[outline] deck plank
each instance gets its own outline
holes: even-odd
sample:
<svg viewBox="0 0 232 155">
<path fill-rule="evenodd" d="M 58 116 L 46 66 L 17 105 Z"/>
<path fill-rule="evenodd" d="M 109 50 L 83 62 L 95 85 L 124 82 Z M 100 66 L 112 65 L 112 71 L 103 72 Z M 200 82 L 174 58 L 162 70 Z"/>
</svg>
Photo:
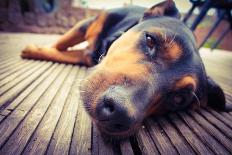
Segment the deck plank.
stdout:
<svg viewBox="0 0 232 155">
<path fill-rule="evenodd" d="M 161 155 L 162 154 L 167 154 L 165 155 L 171 154 L 173 155 L 178 154 L 176 149 L 175 148 L 172 144 L 170 140 L 167 136 L 164 131 L 159 125 L 156 121 L 148 120 L 147 120 L 145 125 L 148 129 L 153 141 L 155 142 L 155 144 L 157 147 Z"/>
<path fill-rule="evenodd" d="M 0 87 L 2 87 L 8 83 L 14 80 L 17 80 L 18 82 L 18 77 L 20 77 L 20 76 L 24 78 L 25 77 L 26 77 L 24 73 L 26 73 L 26 75 L 28 75 L 27 73 L 28 71 L 30 75 L 32 72 L 33 71 L 34 71 L 39 67 L 42 65 L 46 64 L 44 63 L 42 64 L 38 62 L 34 61 L 32 64 L 28 65 L 22 69 L 17 72 L 12 74 L 6 78 L 0 81 Z M 2 91 L 2 88 L 1 89 Z"/>
<path fill-rule="evenodd" d="M 48 69 L 45 73 L 34 82 L 18 96 L 17 97 L 16 99 L 7 106 L 1 111 L 0 110 L 0 114 L 1 114 L 5 117 L 6 117 L 21 103 L 26 97 L 30 95 L 35 88 L 40 84 L 42 85 L 42 82 L 47 78 L 49 74 L 51 74 L 53 70 L 57 67 L 57 64 L 54 64 L 53 66 Z M 8 98 L 9 99 L 4 99 L 7 100 L 12 100 Z M 48 79 L 47 79 L 48 81 L 50 80 Z M 46 88 L 45 86 L 44 88 Z"/>
<path fill-rule="evenodd" d="M 11 61 L 15 61 L 16 54 L 14 57 L 8 56 L 2 56 L 1 54 L 0 59 L 0 65 L 2 70 L 3 67 L 2 66 L 7 63 Z"/>
<path fill-rule="evenodd" d="M 0 132 L 0 148 L 4 146 L 3 145 L 12 133 L 16 128 L 18 124 L 22 121 L 28 112 L 36 103 L 43 93 L 44 95 L 44 100 L 46 100 L 46 97 L 44 93 L 50 85 L 52 85 L 54 80 L 63 68 L 64 66 L 62 65 L 57 68 L 56 69 L 50 77 L 48 78 L 40 85 L 28 96 L 23 101 L 19 106 L 18 105 L 11 114 L 11 115 L 6 118 L 2 123 L 1 121 Z M 50 86 L 50 91 L 53 92 L 55 92 L 52 90 L 54 86 L 51 88 Z M 20 112 L 20 109 L 23 109 L 23 111 L 21 110 Z M 40 100 L 41 102 L 41 99 Z"/>
<path fill-rule="evenodd" d="M 1 69 L 0 70 L 0 75 L 3 76 L 4 76 L 4 72 L 6 74 L 11 74 L 12 71 L 16 71 L 20 69 L 18 69 L 20 65 L 21 66 L 26 66 L 24 65 L 28 63 L 31 61 L 18 61 L 18 62 L 14 64 L 7 67 L 5 67 Z M 3 79 L 2 76 L 0 79 Z"/>
<path fill-rule="evenodd" d="M 11 82 L 10 85 L 5 85 L 7 86 L 3 88 L 10 89 L 6 92 L 3 92 L 5 93 L 1 96 L 0 103 L 0 110 L 6 106 L 7 106 L 9 102 L 10 102 L 18 96 L 16 95 L 18 95 L 29 85 L 37 78 L 43 73 L 44 73 L 45 70 L 48 69 L 49 66 L 51 66 L 51 63 L 48 63 L 46 64 L 42 67 L 40 68 L 31 75 L 26 78 L 21 80 L 17 85 L 12 85 L 17 83 L 14 80 L 12 84 Z M 12 89 L 10 88 L 14 87 L 14 89 Z M 17 81 L 19 81 L 18 79 Z M 2 88 L 1 89 L 2 91 Z"/>
<path fill-rule="evenodd" d="M 232 129 L 230 128 L 224 123 L 219 119 L 218 119 L 213 115 L 207 111 L 203 109 L 199 109 L 201 110 L 198 110 L 201 115 L 210 122 L 210 124 L 214 125 L 216 127 L 229 138 L 232 139 Z M 231 122 L 228 124 L 232 125 Z"/>
<path fill-rule="evenodd" d="M 28 140 L 29 144 L 26 147 L 23 153 L 24 154 L 33 154 L 37 155 L 41 154 L 41 155 L 45 153 L 50 141 L 56 127 L 57 123 L 58 122 L 66 100 L 76 75 L 76 68 L 70 66 L 66 67 L 62 75 L 62 79 L 63 77 L 64 79 L 62 86 L 61 84 L 57 93 L 51 102 L 46 112 L 43 117 L 29 141 Z M 42 118 L 33 118 L 33 116 L 30 117 L 34 120 L 38 120 L 38 121 Z M 44 136 L 42 138 L 41 134 L 42 135 Z"/>
<path fill-rule="evenodd" d="M 6 68 L 6 71 L 1 73 L 1 71 L 2 71 L 4 70 L 0 70 L 0 79 L 1 81 L 5 78 L 18 71 L 22 69 L 26 66 L 30 64 L 30 61 L 25 61 L 27 62 L 20 62 L 8 68 Z"/>
<path fill-rule="evenodd" d="M 91 132 L 92 128 L 91 121 L 89 117 L 85 111 L 81 101 L 80 98 L 79 90 L 77 89 L 81 84 L 82 79 L 84 78 L 86 73 L 86 69 L 81 69 L 78 77 L 74 86 L 72 93 L 72 99 L 74 103 L 77 107 L 78 108 L 73 110 L 75 110 L 74 115 L 75 113 L 75 119 L 72 121 L 75 123 L 73 128 L 73 132 L 71 144 L 70 149 L 70 154 L 83 154 L 90 155 L 91 153 Z M 78 103 L 77 101 L 78 99 Z"/>
<path fill-rule="evenodd" d="M 222 115 L 221 116 L 227 119 L 231 122 L 232 122 L 232 115 L 230 115 L 230 112 L 220 112 L 218 113 Z M 230 124 L 229 126 L 231 126 Z"/>
<path fill-rule="evenodd" d="M 78 99 L 76 95 L 75 88 L 80 84 L 77 84 L 75 79 L 80 75 L 79 67 L 76 67 L 75 70 L 75 77 L 72 83 L 72 86 L 69 93 L 61 115 L 58 123 L 49 144 L 47 149 L 46 154 L 60 154 L 62 155 L 69 154 L 69 149 L 71 142 L 73 127 L 74 127 L 75 117 L 77 110 L 78 105 L 77 103 Z"/>
<path fill-rule="evenodd" d="M 168 117 L 174 125 L 186 140 L 194 150 L 196 153 L 197 154 L 206 154 L 210 155 L 214 153 L 200 141 L 202 140 L 199 140 L 197 136 L 193 133 L 194 132 L 190 130 L 192 129 L 190 128 L 180 119 L 179 118 L 177 115 L 178 114 L 171 113 L 173 114 L 169 114 Z"/>
<path fill-rule="evenodd" d="M 126 139 L 126 140 L 120 143 L 121 153 L 123 155 L 134 155 L 134 152 L 131 144 L 129 140 L 130 139 Z"/>
<path fill-rule="evenodd" d="M 100 133 L 95 125 L 93 127 L 92 135 L 93 133 L 92 140 L 92 154 L 105 155 L 118 155 L 120 154 L 119 150 L 116 149 L 117 147 L 118 149 L 121 147 L 116 145 L 118 144 L 112 143 L 109 142 L 111 141 L 105 141 L 101 135 L 100 134 Z"/>
<path fill-rule="evenodd" d="M 178 150 L 179 154 L 195 154 L 191 147 L 187 144 L 183 138 L 183 136 L 182 138 L 175 129 L 168 121 L 168 120 L 163 117 L 158 117 L 157 119 L 160 124 L 165 132 L 166 132 L 167 136 L 168 136 L 172 143 L 175 147 Z"/>
<path fill-rule="evenodd" d="M 216 128 L 201 116 L 199 116 L 201 115 L 195 112 L 191 111 L 190 112 L 191 116 L 195 119 L 196 119 L 199 124 L 206 130 L 211 134 L 211 136 L 215 137 L 221 144 L 223 144 L 224 148 L 225 146 L 229 152 L 232 153 L 232 141 Z"/>
<path fill-rule="evenodd" d="M 221 121 L 226 125 L 232 129 L 232 125 L 231 120 L 232 122 L 232 117 L 229 118 L 225 115 L 223 115 L 223 114 L 213 110 L 209 108 L 206 108 L 208 112 L 209 112 L 215 117 Z M 227 113 L 223 113 L 225 114 Z"/>
<path fill-rule="evenodd" d="M 140 150 L 142 154 L 152 155 L 155 154 L 159 154 L 159 152 L 157 148 L 153 142 L 152 138 L 151 137 L 147 131 L 146 132 L 146 127 L 144 126 L 143 125 L 142 130 L 141 128 L 136 136 Z"/>
<path fill-rule="evenodd" d="M 26 118 L 22 121 L 14 132 L 9 138 L 4 146 L 0 152 L 0 154 L 11 154 L 13 155 L 20 154 L 23 150 L 34 131 L 40 122 L 42 117 L 43 117 L 49 106 L 53 100 L 60 88 L 69 72 L 71 68 L 70 65 L 69 67 L 65 67 L 61 74 L 58 77 L 51 87 L 43 94 L 37 103 L 33 107 L 31 111 L 27 114 Z M 23 115 L 27 109 L 31 108 L 26 106 L 28 106 L 29 105 L 25 105 L 25 107 L 21 107 L 21 106 L 17 107 L 16 114 L 16 118 L 23 110 Z M 42 142 L 40 145 L 36 146 L 36 148 L 39 147 L 45 147 Z M 46 137 L 46 133 L 45 135 L 39 136 L 40 140 L 44 138 L 44 136 Z M 42 152 L 42 149 L 41 151 L 38 152 Z M 46 142 L 45 140 L 44 143 Z"/>
<path fill-rule="evenodd" d="M 13 59 L 9 59 L 11 60 L 6 60 L 6 62 L 2 62 L 2 64 L 0 66 L 0 70 L 3 70 L 4 73 L 5 68 L 7 68 L 13 65 L 18 63 L 19 62 L 21 61 L 19 60 L 15 59 L 17 60 Z"/>
<path fill-rule="evenodd" d="M 179 115 L 185 122 L 194 132 L 203 143 L 208 147 L 216 154 L 220 155 L 221 154 L 230 154 L 221 143 L 220 143 L 213 137 L 203 128 L 193 119 L 190 116 L 183 112 L 180 112 Z"/>
<path fill-rule="evenodd" d="M 81 85 L 81 80 L 85 78 L 86 68 L 75 66 L 42 61 L 24 60 L 19 57 L 20 52 L 30 40 L 34 43 L 41 45 L 50 44 L 60 36 L 53 35 L 13 34 L 3 33 L 0 37 L 0 42 L 4 39 L 4 44 L 1 44 L 3 51 L 0 51 L 0 154 L 63 154 L 73 154 L 100 155 L 104 154 L 108 155 L 115 154 L 125 155 L 136 154 L 205 154 L 232 154 L 232 112 L 215 111 L 209 108 L 199 109 L 201 110 L 174 113 L 164 116 L 150 118 L 145 121 L 143 127 L 133 136 L 120 143 L 111 143 L 111 141 L 107 141 L 102 137 L 94 123 L 92 123 L 81 102 L 78 86 Z M 206 49 L 201 49 L 201 53 L 208 75 L 212 77 L 225 91 L 227 104 L 232 104 L 232 55 L 230 52 L 218 51 L 210 52 Z"/>
<path fill-rule="evenodd" d="M 13 80 L 8 82 L 9 83 L 5 83 L 1 88 L 0 91 L 0 95 L 2 95 L 10 89 L 15 86 L 21 82 L 26 80 L 26 79 L 31 76 L 28 75 L 35 75 L 32 73 L 36 72 L 37 73 L 41 73 L 48 68 L 51 64 L 52 63 L 48 64 L 50 63 L 43 63 L 41 64 L 36 64 L 36 66 L 31 69 L 30 69 L 23 74 L 19 76 L 16 76 L 14 80 L 13 78 Z"/>
</svg>

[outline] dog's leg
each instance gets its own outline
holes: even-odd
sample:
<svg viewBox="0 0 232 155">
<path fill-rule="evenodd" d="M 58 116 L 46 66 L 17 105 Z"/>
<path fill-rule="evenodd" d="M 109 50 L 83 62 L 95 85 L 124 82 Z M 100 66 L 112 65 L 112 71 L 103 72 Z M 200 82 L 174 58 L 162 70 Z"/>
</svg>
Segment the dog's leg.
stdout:
<svg viewBox="0 0 232 155">
<path fill-rule="evenodd" d="M 94 19 L 87 19 L 89 20 L 85 20 L 78 23 L 71 29 L 67 32 L 50 48 L 43 47 L 39 47 L 35 45 L 28 45 L 22 52 L 21 57 L 24 58 L 46 60 L 57 62 L 67 63 L 76 64 L 83 64 L 89 66 L 91 65 L 91 58 L 89 54 L 88 56 L 87 50 L 83 50 L 67 51 L 67 48 L 75 45 L 81 42 L 85 41 L 85 34 L 89 26 L 93 20 Z"/>
<path fill-rule="evenodd" d="M 85 35 L 87 30 L 89 26 L 94 20 L 94 18 L 90 18 L 92 19 L 87 19 L 79 22 L 72 28 L 63 35 L 52 47 L 53 47 L 60 51 L 66 51 L 67 49 L 68 48 L 73 46 L 84 41 L 85 41 Z"/>
<path fill-rule="evenodd" d="M 92 66 L 92 60 L 91 55 L 88 54 L 85 49 L 83 50 L 62 51 L 60 51 L 55 48 L 38 47 L 33 45 L 29 45 L 28 47 L 23 50 L 22 54 L 22 58 L 34 59 L 39 60 L 44 60 L 56 62 L 74 64 L 80 64 L 88 66 Z"/>
</svg>

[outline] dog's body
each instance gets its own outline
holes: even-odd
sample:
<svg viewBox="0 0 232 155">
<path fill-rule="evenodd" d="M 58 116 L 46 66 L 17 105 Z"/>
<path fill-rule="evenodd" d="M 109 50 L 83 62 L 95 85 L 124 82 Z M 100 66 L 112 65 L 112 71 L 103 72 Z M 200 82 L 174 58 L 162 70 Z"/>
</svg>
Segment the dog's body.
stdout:
<svg viewBox="0 0 232 155">
<path fill-rule="evenodd" d="M 132 27 L 137 24 L 142 17 L 145 10 L 145 8 L 137 6 L 132 6 L 130 7 L 120 8 L 109 10 L 108 11 L 101 14 L 96 18 L 95 17 L 95 22 L 98 20 L 105 20 L 99 22 L 103 22 L 102 28 L 99 34 L 97 34 L 97 38 L 94 44 L 92 55 L 92 59 L 94 64 L 98 64 L 101 58 L 101 57 L 106 55 L 109 48 L 114 41 L 118 39 L 121 35 Z M 98 27 L 93 27 L 94 30 Z M 86 35 L 90 35 L 92 34 L 88 34 Z M 88 33 L 92 33 L 92 30 L 91 32 Z"/>
<path fill-rule="evenodd" d="M 191 31 L 179 20 L 180 15 L 173 1 L 170 0 L 154 6 L 149 9 L 137 6 L 110 10 L 102 13 L 96 17 L 82 21 L 61 37 L 61 39 L 51 48 L 40 48 L 33 45 L 26 48 L 22 54 L 22 58 L 28 58 L 48 60 L 67 63 L 82 64 L 89 66 L 96 65 L 94 70 L 83 82 L 81 89 L 81 95 L 87 111 L 102 132 L 112 136 L 127 136 L 133 134 L 144 119 L 149 115 L 158 114 L 189 108 L 195 108 L 201 106 L 209 106 L 219 109 L 224 109 L 225 105 L 225 98 L 221 89 L 216 83 L 206 76 L 204 66 L 197 50 L 194 37 Z M 68 51 L 67 48 L 87 40 L 90 45 L 85 50 L 79 51 Z"/>
</svg>

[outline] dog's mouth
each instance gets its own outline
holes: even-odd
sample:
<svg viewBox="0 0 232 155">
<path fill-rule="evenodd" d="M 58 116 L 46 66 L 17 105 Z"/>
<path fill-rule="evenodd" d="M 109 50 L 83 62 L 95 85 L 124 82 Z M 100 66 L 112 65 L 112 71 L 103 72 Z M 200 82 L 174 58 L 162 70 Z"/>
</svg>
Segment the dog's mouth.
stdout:
<svg viewBox="0 0 232 155">
<path fill-rule="evenodd" d="M 129 125 L 123 125 L 119 123 L 110 123 L 110 120 L 100 120 L 96 121 L 96 120 L 94 121 L 98 128 L 101 133 L 106 137 L 112 137 L 118 139 L 118 140 L 123 139 L 135 134 L 138 130 L 141 125 L 141 123 L 139 122 L 134 122 L 133 124 Z"/>
<path fill-rule="evenodd" d="M 147 106 L 152 95 L 150 89 L 152 89 L 151 84 L 147 80 L 147 76 L 139 79 L 134 79 L 130 77 L 119 74 L 112 75 L 101 72 L 94 72 L 83 82 L 80 88 L 81 96 L 84 106 L 86 110 L 91 117 L 93 121 L 97 126 L 100 132 L 107 135 L 111 137 L 122 138 L 128 137 L 134 134 L 139 128 L 143 120 L 146 115 Z"/>
</svg>

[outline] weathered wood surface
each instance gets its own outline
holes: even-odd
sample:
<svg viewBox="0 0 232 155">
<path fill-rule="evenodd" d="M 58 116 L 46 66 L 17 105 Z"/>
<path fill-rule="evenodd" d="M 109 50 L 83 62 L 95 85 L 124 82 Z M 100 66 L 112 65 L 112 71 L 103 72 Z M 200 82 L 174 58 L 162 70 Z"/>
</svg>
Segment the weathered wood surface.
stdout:
<svg viewBox="0 0 232 155">
<path fill-rule="evenodd" d="M 71 65 L 67 65 L 55 63 L 29 60 L 22 60 L 19 56 L 21 50 L 29 42 L 42 45 L 51 44 L 59 36 L 53 35 L 16 34 L 0 33 L 0 141 L 0 155 L 37 154 L 95 154 L 120 154 L 124 155 L 139 154 L 168 154 L 232 154 L 232 112 L 220 112 L 207 108 L 196 111 L 189 111 L 170 114 L 166 116 L 147 119 L 142 127 L 136 135 L 120 143 L 113 144 L 109 143 L 106 144 L 84 110 L 79 95 L 78 88 L 81 83 L 81 79 L 85 78 L 86 68 Z M 201 54 L 206 66 L 207 71 L 223 88 L 226 94 L 227 104 L 232 104 L 232 53 L 221 51 L 208 52 L 207 49 L 202 49 Z"/>
</svg>

